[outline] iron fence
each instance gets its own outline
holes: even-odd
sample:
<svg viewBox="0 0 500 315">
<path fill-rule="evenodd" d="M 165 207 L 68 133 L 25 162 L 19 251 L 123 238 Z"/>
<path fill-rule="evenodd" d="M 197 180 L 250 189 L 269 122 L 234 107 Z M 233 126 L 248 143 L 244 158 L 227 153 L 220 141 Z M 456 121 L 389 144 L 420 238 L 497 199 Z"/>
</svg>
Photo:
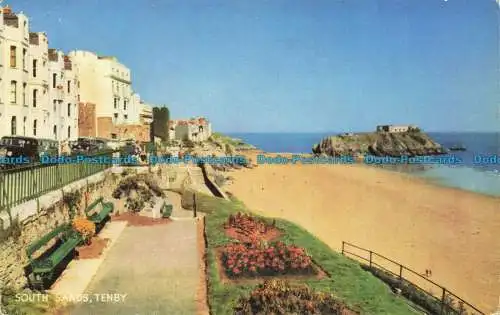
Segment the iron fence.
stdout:
<svg viewBox="0 0 500 315">
<path fill-rule="evenodd" d="M 342 254 L 346 256 L 348 255 L 365 264 L 365 269 L 367 269 L 395 289 L 401 290 L 401 294 L 416 304 L 425 309 L 433 314 L 446 315 L 450 314 L 465 315 L 487 315 L 485 313 L 447 289 L 431 280 L 425 275 L 419 273 L 397 262 L 371 250 L 343 241 L 342 244 Z"/>
<path fill-rule="evenodd" d="M 94 163 L 68 163 L 46 164 L 36 164 L 8 169 L 0 170 L 0 211 L 5 211 L 21 203 L 28 201 L 46 193 L 63 187 L 73 182 L 87 177 L 102 171 L 112 166 L 111 163 L 100 162 Z M 88 156 L 92 158 L 107 157 L 111 157 L 111 153 L 107 152 Z"/>
</svg>

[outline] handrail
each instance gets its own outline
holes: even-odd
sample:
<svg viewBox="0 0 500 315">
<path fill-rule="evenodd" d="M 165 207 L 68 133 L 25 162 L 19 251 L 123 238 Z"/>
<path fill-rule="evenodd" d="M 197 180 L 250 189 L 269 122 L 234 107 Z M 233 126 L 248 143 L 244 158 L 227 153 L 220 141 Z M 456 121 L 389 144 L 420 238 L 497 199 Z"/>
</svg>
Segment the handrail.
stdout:
<svg viewBox="0 0 500 315">
<path fill-rule="evenodd" d="M 21 203 L 37 198 L 45 193 L 59 189 L 75 181 L 82 179 L 111 167 L 111 163 L 90 164 L 88 163 L 64 164 L 46 164 L 37 163 L 28 165 L 22 165 L 18 167 L 0 170 L 0 212 L 5 211 L 9 212 L 11 208 Z M 112 151 L 107 151 L 87 156 L 91 157 L 110 156 Z"/>
<path fill-rule="evenodd" d="M 369 263 L 369 267 L 374 268 L 372 267 L 377 266 L 375 268 L 383 270 L 409 283 L 415 287 L 421 290 L 427 294 L 441 303 L 441 314 L 443 314 L 446 303 L 445 299 L 447 293 L 453 296 L 461 302 L 480 314 L 485 315 L 485 313 L 447 289 L 417 272 L 401 264 L 378 253 L 373 251 L 348 242 L 342 240 L 342 255 L 346 256 L 346 254 L 357 257 L 360 259 Z M 426 291 L 425 289 L 403 277 L 403 270 L 408 271 L 415 275 L 434 285 L 442 290 L 442 294 L 440 298 Z M 373 256 L 379 257 L 396 265 L 399 267 L 399 274 L 398 274 L 374 262 Z M 355 248 L 365 252 L 369 254 L 369 258 L 363 257 L 358 254 L 347 251 L 346 248 L 347 246 Z"/>
</svg>

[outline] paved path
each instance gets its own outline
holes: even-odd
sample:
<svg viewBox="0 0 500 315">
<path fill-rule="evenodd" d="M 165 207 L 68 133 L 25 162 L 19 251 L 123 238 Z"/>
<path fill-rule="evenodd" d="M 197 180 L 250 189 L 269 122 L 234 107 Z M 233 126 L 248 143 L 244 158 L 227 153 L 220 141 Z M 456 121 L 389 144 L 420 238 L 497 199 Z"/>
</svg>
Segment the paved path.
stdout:
<svg viewBox="0 0 500 315">
<path fill-rule="evenodd" d="M 109 241 L 106 248 L 99 258 L 91 259 L 86 259 L 72 260 L 63 272 L 59 279 L 54 284 L 49 292 L 53 294 L 58 295 L 60 299 L 66 300 L 73 296 L 79 296 L 83 294 L 91 281 L 93 275 L 94 275 L 98 272 L 99 268 L 104 262 L 106 257 L 120 236 L 126 228 L 127 222 L 122 221 L 108 222 L 99 234 L 99 238 L 108 239 Z"/>
<path fill-rule="evenodd" d="M 196 291 L 199 279 L 198 266 L 198 255 L 196 237 L 196 221 L 192 220 L 187 221 L 174 221 L 165 225 L 138 227 L 127 227 L 111 250 L 87 289 L 86 293 L 93 299 L 93 303 L 85 303 L 79 304 L 71 311 L 72 315 L 104 314 L 109 315 L 157 315 L 170 314 L 174 315 L 196 314 Z M 108 293 L 127 294 L 123 302 L 97 302 L 95 294 Z"/>
</svg>

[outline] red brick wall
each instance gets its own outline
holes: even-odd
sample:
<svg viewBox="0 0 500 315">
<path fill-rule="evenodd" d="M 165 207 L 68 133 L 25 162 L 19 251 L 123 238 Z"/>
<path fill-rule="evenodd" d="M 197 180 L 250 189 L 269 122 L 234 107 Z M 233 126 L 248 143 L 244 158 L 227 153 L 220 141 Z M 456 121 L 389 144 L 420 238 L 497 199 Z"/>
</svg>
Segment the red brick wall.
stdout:
<svg viewBox="0 0 500 315">
<path fill-rule="evenodd" d="M 96 117 L 96 105 L 92 103 L 79 103 L 79 119 L 78 123 L 79 129 L 79 137 L 98 137 L 112 139 L 112 134 L 116 134 L 118 139 L 124 139 L 131 138 L 143 142 L 150 142 L 150 125 L 139 124 L 135 125 L 113 125 L 112 118 L 110 117 Z"/>
<path fill-rule="evenodd" d="M 96 123 L 96 119 L 95 104 L 91 103 L 79 103 L 78 109 L 79 113 L 78 122 L 78 137 L 95 137 L 97 134 Z"/>
<path fill-rule="evenodd" d="M 114 133 L 114 128 L 111 117 L 98 117 L 97 120 L 97 124 L 98 128 L 97 137 L 112 139 L 111 134 Z"/>
</svg>

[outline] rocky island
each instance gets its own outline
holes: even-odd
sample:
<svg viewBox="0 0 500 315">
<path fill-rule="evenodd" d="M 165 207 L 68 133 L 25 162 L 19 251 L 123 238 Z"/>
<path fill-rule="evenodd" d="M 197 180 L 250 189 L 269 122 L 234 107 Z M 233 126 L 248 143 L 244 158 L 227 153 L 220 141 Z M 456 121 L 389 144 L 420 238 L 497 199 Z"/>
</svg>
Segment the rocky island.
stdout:
<svg viewBox="0 0 500 315">
<path fill-rule="evenodd" d="M 375 132 L 359 133 L 346 133 L 334 136 L 330 136 L 323 139 L 319 144 L 315 144 L 312 149 L 313 153 L 319 155 L 337 156 L 342 155 L 364 155 L 368 154 L 378 156 L 389 156 L 393 157 L 410 156 L 438 155 L 447 153 L 446 149 L 414 125 L 394 126 L 396 125 L 380 125 Z"/>
</svg>

